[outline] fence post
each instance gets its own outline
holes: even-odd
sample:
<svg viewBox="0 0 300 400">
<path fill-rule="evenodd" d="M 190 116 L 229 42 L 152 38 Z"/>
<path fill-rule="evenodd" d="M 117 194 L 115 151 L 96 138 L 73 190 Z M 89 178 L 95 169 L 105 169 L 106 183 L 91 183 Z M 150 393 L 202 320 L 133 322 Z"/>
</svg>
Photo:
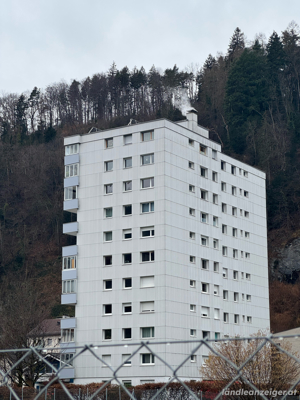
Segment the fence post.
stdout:
<svg viewBox="0 0 300 400">
<path fill-rule="evenodd" d="M 81 399 L 81 388 L 79 388 L 79 400 Z"/>
<path fill-rule="evenodd" d="M 12 394 L 10 390 L 10 400 L 11 400 L 11 399 Z"/>
<path fill-rule="evenodd" d="M 108 389 L 106 387 L 106 400 L 107 400 L 108 396 Z M 300 399 L 299 398 L 299 400 L 300 400 Z"/>
<path fill-rule="evenodd" d="M 121 387 L 119 384 L 119 400 L 121 400 Z"/>
<path fill-rule="evenodd" d="M 24 386 L 22 384 L 22 400 L 23 400 L 23 392 Z"/>
<path fill-rule="evenodd" d="M 88 392 L 89 394 L 88 386 L 87 388 L 87 400 L 88 398 Z"/>
<path fill-rule="evenodd" d="M 52 400 L 55 400 L 56 394 L 56 388 L 54 388 L 54 399 Z"/>
<path fill-rule="evenodd" d="M 202 400 L 202 389 L 200 392 L 200 399 Z"/>
<path fill-rule="evenodd" d="M 45 394 L 45 400 L 47 400 L 47 390 L 49 389 L 46 389 Z"/>
</svg>

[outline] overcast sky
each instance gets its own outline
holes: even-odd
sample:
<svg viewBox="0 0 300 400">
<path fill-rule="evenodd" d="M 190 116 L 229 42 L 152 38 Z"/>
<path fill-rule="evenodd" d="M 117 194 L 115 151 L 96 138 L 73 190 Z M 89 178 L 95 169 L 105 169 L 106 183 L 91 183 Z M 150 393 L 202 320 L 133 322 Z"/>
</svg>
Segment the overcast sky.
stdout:
<svg viewBox="0 0 300 400">
<path fill-rule="evenodd" d="M 192 64 L 201 66 L 209 54 L 226 53 L 231 36 L 237 26 L 243 31 L 249 41 L 254 39 L 256 33 L 265 33 L 267 40 L 275 29 L 279 35 L 293 19 L 300 25 L 300 9 L 299 0 L 276 1 L 272 0 L 186 0 L 182 1 L 166 0 L 112 0 L 2 0 L 0 15 L 0 93 L 20 93 L 35 87 L 44 88 L 48 85 L 63 80 L 69 83 L 73 79 L 81 80 L 98 72 L 106 72 L 114 60 L 120 69 L 126 65 L 130 68 L 144 66 L 147 72 L 153 64 L 159 69 L 171 68 L 176 64 L 181 70 Z"/>
</svg>

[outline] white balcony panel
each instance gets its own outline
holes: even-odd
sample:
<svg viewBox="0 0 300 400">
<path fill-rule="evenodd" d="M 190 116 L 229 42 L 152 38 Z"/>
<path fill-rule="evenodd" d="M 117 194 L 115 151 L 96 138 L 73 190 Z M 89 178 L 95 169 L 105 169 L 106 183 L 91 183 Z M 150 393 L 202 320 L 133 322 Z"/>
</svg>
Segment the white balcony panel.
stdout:
<svg viewBox="0 0 300 400">
<path fill-rule="evenodd" d="M 75 269 L 71 269 L 67 270 L 63 270 L 62 273 L 62 280 L 68 280 L 77 279 L 77 270 Z"/>
<path fill-rule="evenodd" d="M 72 368 L 68 367 L 66 367 L 60 371 L 59 374 L 59 378 L 62 379 L 71 379 L 75 378 L 75 371 L 73 367 Z"/>
<path fill-rule="evenodd" d="M 77 302 L 77 297 L 76 293 L 73 293 L 69 294 L 62 294 L 61 297 L 61 303 L 62 305 L 66 304 L 75 305 Z"/>
<path fill-rule="evenodd" d="M 64 187 L 78 186 L 79 184 L 79 178 L 78 176 L 74 176 L 74 177 L 65 178 L 64 181 Z"/>
<path fill-rule="evenodd" d="M 62 256 L 64 257 L 76 255 L 78 254 L 77 245 L 72 245 L 74 246 L 66 246 L 62 248 Z"/>
<path fill-rule="evenodd" d="M 76 318 L 62 318 L 61 321 L 61 329 L 65 329 L 76 328 Z"/>
<path fill-rule="evenodd" d="M 75 342 L 61 342 L 60 344 L 61 352 L 66 353 L 75 353 Z"/>
<path fill-rule="evenodd" d="M 78 210 L 79 204 L 78 199 L 74 199 L 72 200 L 68 200 L 64 201 L 63 207 L 64 211 L 69 211 L 75 213 L 77 213 L 77 208 Z"/>
<path fill-rule="evenodd" d="M 70 222 L 72 223 L 67 223 L 63 224 L 63 233 L 71 235 L 76 236 L 78 232 L 78 222 Z"/>
<path fill-rule="evenodd" d="M 64 159 L 64 165 L 68 165 L 72 164 L 79 163 L 79 154 L 72 154 L 74 155 L 65 156 Z"/>
</svg>

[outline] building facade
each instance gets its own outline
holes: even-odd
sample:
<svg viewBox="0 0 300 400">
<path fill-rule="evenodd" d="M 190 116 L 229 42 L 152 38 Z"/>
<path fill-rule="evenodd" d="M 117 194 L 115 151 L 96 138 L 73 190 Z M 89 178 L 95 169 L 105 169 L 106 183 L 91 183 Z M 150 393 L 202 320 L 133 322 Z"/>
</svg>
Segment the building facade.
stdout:
<svg viewBox="0 0 300 400">
<path fill-rule="evenodd" d="M 197 125 L 197 112 L 192 109 L 187 115 L 187 119 L 176 123 L 163 119 L 82 135 L 65 137 L 65 191 L 64 210 L 77 214 L 77 221 L 63 225 L 64 233 L 77 236 L 77 244 L 63 248 L 62 304 L 75 304 L 75 318 L 61 320 L 62 336 L 65 361 L 71 360 L 74 347 L 89 343 L 96 345 L 123 344 L 129 347 L 99 347 L 97 354 L 114 368 L 125 362 L 120 372 L 121 378 L 134 384 L 167 381 L 171 371 L 157 358 L 145 349 L 127 361 L 133 349 L 130 344 L 146 340 L 150 342 L 180 340 L 212 339 L 238 335 L 249 335 L 269 327 L 269 316 L 265 173 L 221 153 L 221 145 L 209 139 L 209 131 Z M 109 369 L 90 356 L 86 355 L 74 361 L 74 366 L 63 372 L 78 383 L 104 381 L 111 377 Z M 153 350 L 175 368 L 194 347 L 193 343 L 175 345 L 153 345 Z M 201 348 L 179 371 L 182 379 L 199 379 L 199 369 L 209 352 Z"/>
</svg>

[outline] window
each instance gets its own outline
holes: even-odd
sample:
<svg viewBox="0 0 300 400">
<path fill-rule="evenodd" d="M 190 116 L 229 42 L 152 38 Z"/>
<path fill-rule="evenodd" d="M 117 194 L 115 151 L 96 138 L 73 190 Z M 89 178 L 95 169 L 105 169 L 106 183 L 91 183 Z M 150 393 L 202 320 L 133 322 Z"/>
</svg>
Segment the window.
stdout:
<svg viewBox="0 0 300 400">
<path fill-rule="evenodd" d="M 225 192 L 226 192 L 226 183 L 225 182 L 221 182 L 221 190 Z"/>
<path fill-rule="evenodd" d="M 236 175 L 236 167 L 232 165 L 231 168 L 231 174 Z"/>
<path fill-rule="evenodd" d="M 222 254 L 223 256 L 227 256 L 227 247 L 226 246 L 222 246 Z"/>
<path fill-rule="evenodd" d="M 108 255 L 104 256 L 104 265 L 107 266 L 112 265 L 112 255 Z"/>
<path fill-rule="evenodd" d="M 65 146 L 65 155 L 68 156 L 66 155 L 78 154 L 79 152 L 79 144 L 75 144 L 71 145 Z"/>
<path fill-rule="evenodd" d="M 214 249 L 218 249 L 219 245 L 219 243 L 218 239 L 213 239 L 213 247 Z"/>
<path fill-rule="evenodd" d="M 112 241 L 112 231 L 107 231 L 109 232 L 104 232 L 104 241 Z"/>
<path fill-rule="evenodd" d="M 140 304 L 141 310 L 142 313 L 153 312 L 154 312 L 154 301 L 149 301 L 145 302 L 141 302 Z"/>
<path fill-rule="evenodd" d="M 155 259 L 154 251 L 150 251 L 146 252 L 141 252 L 141 261 L 143 262 L 147 262 L 154 261 Z"/>
<path fill-rule="evenodd" d="M 236 207 L 232 207 L 232 214 L 233 216 L 237 216 L 237 208 Z"/>
<path fill-rule="evenodd" d="M 113 215 L 113 208 L 111 207 L 107 207 L 109 208 L 104 208 L 104 214 L 105 218 L 111 218 Z"/>
<path fill-rule="evenodd" d="M 242 294 L 242 301 L 244 301 L 244 294 Z"/>
<path fill-rule="evenodd" d="M 112 314 L 112 304 L 105 304 L 103 307 L 103 312 L 105 315 L 110 314 L 108 315 Z"/>
<path fill-rule="evenodd" d="M 214 262 L 213 264 L 213 268 L 214 272 L 219 272 L 219 262 Z"/>
<path fill-rule="evenodd" d="M 110 329 L 104 329 L 103 332 L 103 340 L 111 340 L 112 338 L 112 330 Z"/>
<path fill-rule="evenodd" d="M 241 272 L 241 278 L 244 279 L 244 272 Z"/>
<path fill-rule="evenodd" d="M 74 329 L 63 329 L 62 332 L 62 342 L 73 342 L 74 340 Z M 52 342 L 52 339 L 51 340 Z"/>
<path fill-rule="evenodd" d="M 237 237 L 237 228 L 232 228 L 232 235 L 233 237 Z"/>
<path fill-rule="evenodd" d="M 239 298 L 239 294 L 236 292 L 234 292 L 234 302 L 238 302 Z"/>
<path fill-rule="evenodd" d="M 113 169 L 113 161 L 106 161 L 105 163 L 104 161 L 105 170 L 106 172 L 114 170 Z"/>
<path fill-rule="evenodd" d="M 132 229 L 123 229 L 123 240 L 133 239 L 132 238 Z"/>
<path fill-rule="evenodd" d="M 190 263 L 195 263 L 196 261 L 196 257 L 194 256 L 190 256 Z"/>
<path fill-rule="evenodd" d="M 240 216 L 243 216 L 243 211 L 244 210 L 240 209 Z"/>
<path fill-rule="evenodd" d="M 123 136 L 124 144 L 125 145 L 133 144 L 132 143 L 132 134 L 127 134 L 129 135 L 125 135 Z"/>
<path fill-rule="evenodd" d="M 193 140 L 189 138 L 188 141 L 188 142 L 190 146 L 194 146 L 194 140 Z"/>
<path fill-rule="evenodd" d="M 132 278 L 130 277 L 126 278 L 123 278 L 123 289 L 131 289 L 132 287 Z"/>
<path fill-rule="evenodd" d="M 226 171 L 226 162 L 222 161 L 221 162 L 221 170 Z"/>
<path fill-rule="evenodd" d="M 113 192 L 113 184 L 106 184 L 105 186 L 104 184 L 105 194 L 112 194 Z"/>
<path fill-rule="evenodd" d="M 62 362 L 69 365 L 70 366 L 74 365 L 73 364 L 73 358 L 74 354 L 70 353 L 64 353 L 63 355 L 62 353 L 60 358 Z"/>
<path fill-rule="evenodd" d="M 213 170 L 212 175 L 212 180 L 215 182 L 217 182 L 217 176 L 218 178 L 217 173 L 218 172 L 214 172 Z"/>
<path fill-rule="evenodd" d="M 122 333 L 123 331 L 123 339 L 131 339 L 132 337 L 131 328 L 123 328 Z"/>
<path fill-rule="evenodd" d="M 245 258 L 250 259 L 250 253 L 246 252 L 245 253 Z"/>
<path fill-rule="evenodd" d="M 152 153 L 150 154 L 142 155 L 141 158 L 141 165 L 155 164 L 154 163 L 154 153 Z"/>
<path fill-rule="evenodd" d="M 112 148 L 113 146 L 113 138 L 107 138 L 109 139 L 105 139 L 105 148 Z"/>
<path fill-rule="evenodd" d="M 202 306 L 201 309 L 201 317 L 209 317 L 209 307 Z"/>
<path fill-rule="evenodd" d="M 246 211 L 245 210 L 244 215 L 246 218 L 249 218 L 249 213 L 250 212 Z"/>
<path fill-rule="evenodd" d="M 248 179 L 248 172 L 244 170 L 244 177 L 247 177 Z"/>
<path fill-rule="evenodd" d="M 155 336 L 155 331 L 154 327 L 144 327 L 142 328 L 141 329 L 141 338 L 154 338 Z"/>
<path fill-rule="evenodd" d="M 77 162 L 76 164 L 72 164 L 68 165 L 65 166 L 65 178 L 76 176 L 80 175 L 79 174 L 79 165 Z"/>
<path fill-rule="evenodd" d="M 103 281 L 104 283 L 104 290 L 112 290 L 112 281 L 110 278 L 109 280 L 105 280 Z"/>
<path fill-rule="evenodd" d="M 190 357 L 190 362 L 196 362 L 196 355 L 194 354 L 193 353 Z"/>
<path fill-rule="evenodd" d="M 145 277 L 140 277 L 140 287 L 143 288 L 154 287 L 154 276 L 143 276 Z"/>
<path fill-rule="evenodd" d="M 251 274 L 247 273 L 246 274 L 246 278 L 247 280 L 251 280 Z"/>
<path fill-rule="evenodd" d="M 62 281 L 62 293 L 75 293 L 76 291 L 76 280 L 66 280 Z"/>
<path fill-rule="evenodd" d="M 250 233 L 245 231 L 245 238 L 250 238 Z"/>
<path fill-rule="evenodd" d="M 189 191 L 193 193 L 195 193 L 195 186 L 193 185 L 189 185 Z"/>
<path fill-rule="evenodd" d="M 244 195 L 245 197 L 249 197 L 249 192 L 248 191 L 244 191 Z"/>
<path fill-rule="evenodd" d="M 207 153 L 207 146 L 200 144 L 199 146 L 199 150 L 201 154 L 206 155 Z"/>
<path fill-rule="evenodd" d="M 222 203 L 222 211 L 223 213 L 227 213 L 227 205 L 224 203 Z"/>
<path fill-rule="evenodd" d="M 208 214 L 204 213 L 201 213 L 201 222 L 206 223 L 208 223 Z"/>
<path fill-rule="evenodd" d="M 196 305 L 194 304 L 190 304 L 190 311 L 192 312 L 196 312 Z"/>
<path fill-rule="evenodd" d="M 206 331 L 202 331 L 202 338 L 205 339 L 209 339 L 210 335 L 210 332 Z"/>
<path fill-rule="evenodd" d="M 219 332 L 215 332 L 215 340 L 219 340 L 220 338 L 220 333 Z"/>
<path fill-rule="evenodd" d="M 237 249 L 233 249 L 233 258 L 238 258 L 238 250 Z"/>
<path fill-rule="evenodd" d="M 227 313 L 223 313 L 223 321 L 224 323 L 228 323 L 229 321 L 229 314 Z"/>
<path fill-rule="evenodd" d="M 217 194 L 213 194 L 213 204 L 218 204 L 218 195 Z"/>
<path fill-rule="evenodd" d="M 132 262 L 132 254 L 130 253 L 125 253 L 127 254 L 123 254 L 123 264 L 131 264 Z"/>
<path fill-rule="evenodd" d="M 141 212 L 144 213 L 154 212 L 154 202 L 150 202 L 146 203 L 141 203 Z"/>
<path fill-rule="evenodd" d="M 209 268 L 209 260 L 203 259 L 201 259 L 201 265 L 202 269 L 208 270 Z"/>
<path fill-rule="evenodd" d="M 150 354 L 141 354 L 141 364 L 155 364 L 155 356 L 153 354 L 149 353 Z"/>
<path fill-rule="evenodd" d="M 228 300 L 228 290 L 223 290 L 223 300 Z"/>
<path fill-rule="evenodd" d="M 154 187 L 154 177 L 150 178 L 147 178 L 141 179 L 141 188 L 145 189 L 146 188 L 150 188 Z"/>
<path fill-rule="evenodd" d="M 194 169 L 194 162 L 189 161 L 188 164 L 188 168 L 193 169 Z"/>
<path fill-rule="evenodd" d="M 223 278 L 228 278 L 228 269 L 227 268 L 223 268 Z"/>
<path fill-rule="evenodd" d="M 207 283 L 202 283 L 201 285 L 201 289 L 202 293 L 208 293 L 209 291 L 209 284 Z"/>
<path fill-rule="evenodd" d="M 189 235 L 190 239 L 191 239 L 195 240 L 195 232 L 191 232 L 190 230 Z"/>
<path fill-rule="evenodd" d="M 251 316 L 247 316 L 247 323 L 252 323 L 252 317 Z"/>
<path fill-rule="evenodd" d="M 208 237 L 204 236 L 201 236 L 201 245 L 204 246 L 208 246 Z"/>
<path fill-rule="evenodd" d="M 132 189 L 132 181 L 126 181 L 124 182 L 123 183 L 123 190 L 126 191 L 131 191 Z"/>
<path fill-rule="evenodd" d="M 205 190 L 201 189 L 200 191 L 201 197 L 201 199 L 206 200 L 208 200 L 208 192 Z"/>
<path fill-rule="evenodd" d="M 227 225 L 223 224 L 222 225 L 222 232 L 223 234 L 227 234 Z"/>
<path fill-rule="evenodd" d="M 216 308 L 214 310 L 214 319 L 220 319 L 220 309 Z"/>
<path fill-rule="evenodd" d="M 126 215 L 132 215 L 132 206 L 131 204 L 129 205 L 124 205 L 123 208 L 123 214 Z"/>
<path fill-rule="evenodd" d="M 195 216 L 195 209 L 191 208 L 189 208 L 189 215 L 194 216 Z"/>
<path fill-rule="evenodd" d="M 212 159 L 217 160 L 217 151 L 212 149 Z"/>
<path fill-rule="evenodd" d="M 215 296 L 219 296 L 219 285 L 214 285 L 214 294 Z"/>
<path fill-rule="evenodd" d="M 205 168 L 201 166 L 200 167 L 200 173 L 201 177 L 207 178 L 208 176 L 208 172 L 207 168 Z"/>
<path fill-rule="evenodd" d="M 124 168 L 131 168 L 132 166 L 132 157 L 127 157 L 129 158 L 124 158 L 123 160 L 123 164 Z"/>
<path fill-rule="evenodd" d="M 63 268 L 64 270 L 69 269 L 74 269 L 76 268 L 76 264 L 77 260 L 76 256 L 70 256 L 66 257 L 63 257 Z"/>
<path fill-rule="evenodd" d="M 249 301 L 251 301 L 251 295 L 247 294 L 246 296 L 246 300 Z"/>
<path fill-rule="evenodd" d="M 122 362 L 124 366 L 131 366 L 132 362 L 132 361 L 130 358 L 128 361 L 128 358 L 132 355 L 130 354 L 122 354 Z"/>
<path fill-rule="evenodd" d="M 141 228 L 141 237 L 144 238 L 149 237 L 153 237 L 155 235 L 154 226 L 149 226 L 151 227 L 145 227 Z"/>
<path fill-rule="evenodd" d="M 196 281 L 194 280 L 190 280 L 190 287 L 195 288 L 196 286 Z"/>
<path fill-rule="evenodd" d="M 234 186 L 232 186 L 232 195 L 236 196 L 236 187 Z"/>
<path fill-rule="evenodd" d="M 233 278 L 234 280 L 238 280 L 238 271 L 235 271 L 234 269 L 233 274 Z"/>
<path fill-rule="evenodd" d="M 130 303 L 124 303 L 122 304 L 123 314 L 131 314 L 132 312 L 132 304 Z"/>
<path fill-rule="evenodd" d="M 68 200 L 77 199 L 77 186 L 72 186 L 70 187 L 66 187 L 64 190 L 64 200 Z"/>
<path fill-rule="evenodd" d="M 196 329 L 190 329 L 190 336 L 192 337 L 196 337 Z"/>
<path fill-rule="evenodd" d="M 239 323 L 239 315 L 238 314 L 234 314 L 234 323 L 237 324 Z"/>
<path fill-rule="evenodd" d="M 213 226 L 218 227 L 218 217 L 214 216 L 213 217 Z"/>
<path fill-rule="evenodd" d="M 154 140 L 154 131 L 149 131 L 141 133 L 141 139 L 143 142 L 150 141 Z"/>
</svg>

